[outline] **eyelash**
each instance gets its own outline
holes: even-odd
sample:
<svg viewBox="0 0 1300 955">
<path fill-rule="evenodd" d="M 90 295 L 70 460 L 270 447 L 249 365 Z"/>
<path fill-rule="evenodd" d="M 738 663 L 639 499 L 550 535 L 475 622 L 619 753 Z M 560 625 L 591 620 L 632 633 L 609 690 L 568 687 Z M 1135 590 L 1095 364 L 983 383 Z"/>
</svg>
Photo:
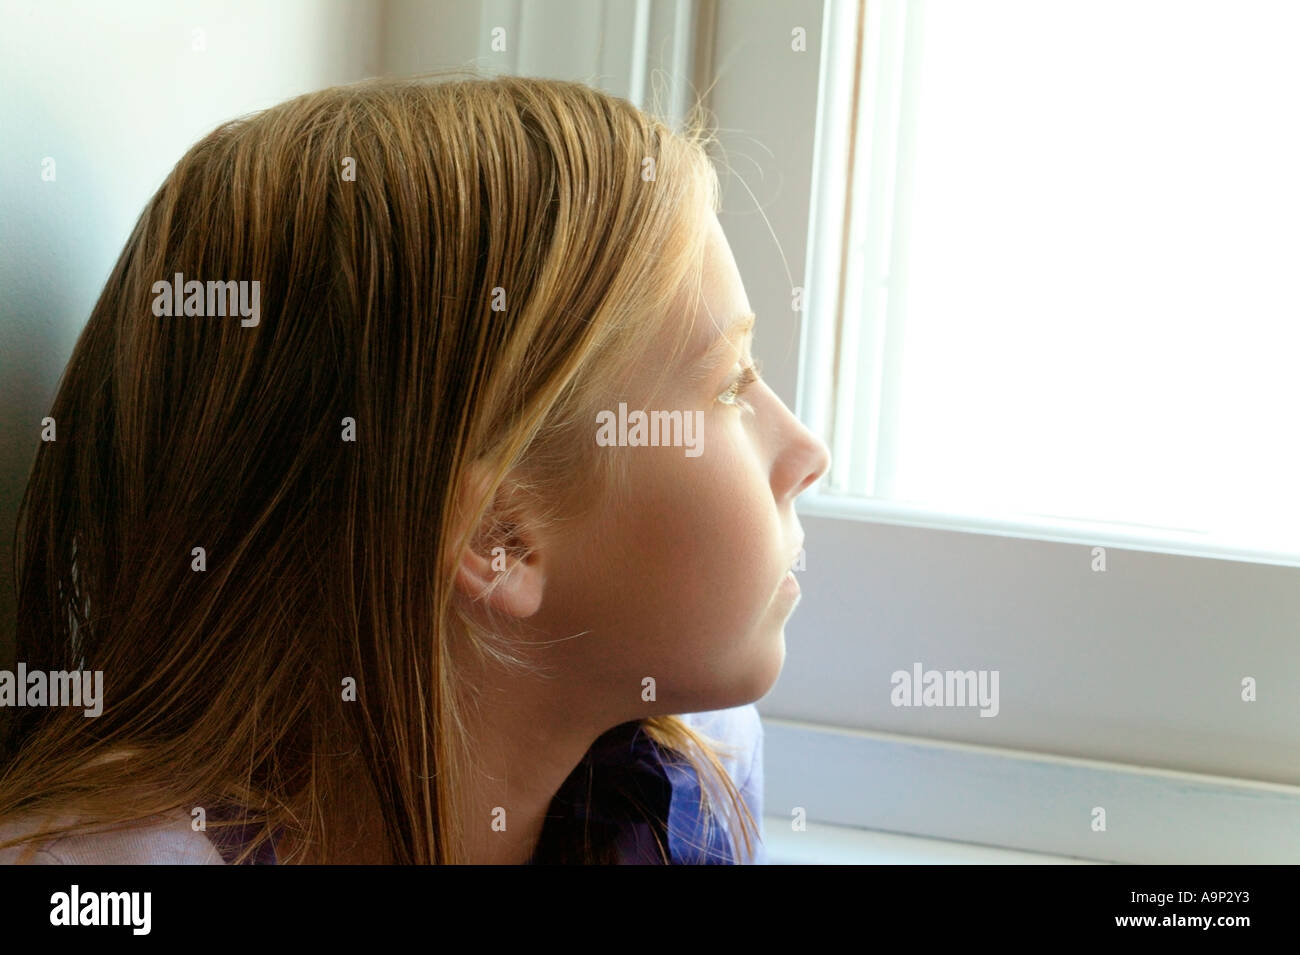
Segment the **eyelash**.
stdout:
<svg viewBox="0 0 1300 955">
<path fill-rule="evenodd" d="M 753 411 L 752 406 L 738 398 L 746 389 L 760 380 L 762 363 L 756 360 L 753 364 L 746 365 L 728 388 L 724 391 L 720 397 L 724 404 L 733 404 Z"/>
</svg>

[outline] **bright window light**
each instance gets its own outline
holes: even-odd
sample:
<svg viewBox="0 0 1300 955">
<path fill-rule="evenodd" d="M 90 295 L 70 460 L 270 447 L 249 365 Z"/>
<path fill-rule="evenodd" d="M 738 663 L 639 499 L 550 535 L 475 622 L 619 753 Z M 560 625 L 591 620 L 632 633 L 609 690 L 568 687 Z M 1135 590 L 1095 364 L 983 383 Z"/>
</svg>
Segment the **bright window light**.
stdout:
<svg viewBox="0 0 1300 955">
<path fill-rule="evenodd" d="M 826 425 L 835 461 L 827 493 L 975 516 L 1101 523 L 1200 535 L 1225 545 L 1266 547 L 1300 554 L 1300 282 L 1300 56 L 1300 2 L 1252 0 L 870 0 L 855 72 L 858 94 L 845 203 L 849 221 L 819 227 L 841 233 L 842 283 L 834 310 Z"/>
</svg>

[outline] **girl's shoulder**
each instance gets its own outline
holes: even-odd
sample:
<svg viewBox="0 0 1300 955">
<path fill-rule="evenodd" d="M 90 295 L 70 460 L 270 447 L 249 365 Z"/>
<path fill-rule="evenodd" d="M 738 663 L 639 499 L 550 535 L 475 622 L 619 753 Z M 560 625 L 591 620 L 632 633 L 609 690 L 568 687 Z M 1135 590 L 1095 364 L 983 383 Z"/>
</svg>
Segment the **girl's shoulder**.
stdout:
<svg viewBox="0 0 1300 955">
<path fill-rule="evenodd" d="M 179 811 L 139 823 L 30 841 L 0 850 L 0 864 L 225 864 L 222 854 L 205 832 L 193 830 L 188 814 Z M 662 782 L 661 797 L 657 810 L 667 816 L 667 840 L 674 863 L 734 862 L 728 847 L 729 828 L 720 816 L 706 826 L 700 780 L 687 764 L 661 758 L 660 750 L 637 732 L 629 749 L 625 740 L 616 752 L 616 763 L 633 766 L 637 774 Z M 761 863 L 767 861 L 762 842 L 763 791 L 763 728 L 757 709 L 752 705 L 683 715 L 685 723 L 717 745 L 716 752 L 757 826 L 758 841 L 743 862 Z M 72 819 L 25 818 L 0 822 L 0 841 L 38 834 L 42 827 L 68 824 Z M 625 862 L 651 860 L 653 854 L 644 848 L 654 841 L 630 825 L 622 842 Z M 601 806 L 613 822 L 627 822 L 614 809 Z M 711 791 L 714 806 L 725 805 L 723 793 Z M 596 810 L 580 803 L 575 808 Z"/>
<path fill-rule="evenodd" d="M 193 830 L 189 816 L 179 810 L 175 813 L 134 823 L 40 839 L 38 834 L 42 829 L 72 823 L 72 818 L 60 817 L 55 819 L 26 817 L 0 822 L 0 845 L 14 838 L 38 836 L 19 845 L 0 848 L 0 864 L 90 865 L 193 864 L 225 864 L 223 859 L 204 832 Z"/>
<path fill-rule="evenodd" d="M 680 765 L 667 766 L 673 790 L 669 824 L 669 839 L 674 859 L 684 862 L 742 862 L 748 864 L 764 864 L 767 860 L 763 841 L 763 729 L 760 716 L 753 703 L 738 707 L 684 715 L 683 720 L 693 729 L 717 743 L 716 752 L 753 819 L 757 837 L 748 856 L 734 860 L 722 836 L 732 834 L 725 817 L 715 817 L 713 832 L 703 821 L 701 784 L 695 773 Z M 725 793 L 710 790 L 714 807 L 725 805 Z"/>
<path fill-rule="evenodd" d="M 570 844 L 595 832 L 612 841 L 620 864 L 726 864 L 767 861 L 761 845 L 762 795 L 762 725 L 756 708 L 752 705 L 678 716 L 680 720 L 707 740 L 753 818 L 760 841 L 740 860 L 733 855 L 726 793 L 710 785 L 706 799 L 717 812 L 705 812 L 705 788 L 690 759 L 654 741 L 638 719 L 623 723 L 602 734 L 555 796 L 534 863 L 570 860 Z"/>
<path fill-rule="evenodd" d="M 733 708 L 684 715 L 682 719 L 693 729 L 720 744 L 717 754 L 737 786 L 743 788 L 753 781 L 756 775 L 760 784 L 762 780 L 763 731 L 761 718 L 754 703 Z"/>
</svg>

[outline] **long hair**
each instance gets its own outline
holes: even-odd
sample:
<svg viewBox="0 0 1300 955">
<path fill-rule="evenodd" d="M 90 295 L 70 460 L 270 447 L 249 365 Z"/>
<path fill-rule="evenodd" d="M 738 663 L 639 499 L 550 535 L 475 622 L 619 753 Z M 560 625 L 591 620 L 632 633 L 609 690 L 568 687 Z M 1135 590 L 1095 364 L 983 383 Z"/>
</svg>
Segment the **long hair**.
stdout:
<svg viewBox="0 0 1300 955">
<path fill-rule="evenodd" d="M 451 600 L 454 571 L 471 534 L 455 534 L 471 461 L 495 476 L 469 504 L 469 529 L 490 518 L 497 489 L 511 475 L 557 518 L 581 508 L 598 486 L 619 487 L 622 464 L 595 449 L 589 424 L 603 397 L 663 324 L 680 289 L 699 288 L 703 243 L 697 209 L 720 205 L 699 104 L 681 132 L 622 100 L 577 83 L 512 77 L 422 78 L 331 87 L 221 125 L 186 153 L 144 209 L 75 346 L 50 410 L 58 436 L 40 445 L 19 514 L 15 550 L 18 591 L 17 655 L 30 669 L 103 671 L 112 697 L 97 720 L 67 707 L 11 709 L 0 752 L 0 820 L 33 812 L 77 819 L 43 836 L 218 804 L 240 807 L 262 836 L 289 832 L 295 848 L 285 860 L 347 861 L 337 825 L 358 798 L 376 810 L 389 863 L 463 862 L 464 813 L 455 787 L 473 765 L 466 716 L 474 697 L 449 653 L 454 642 L 510 666 L 522 660 L 500 633 L 478 625 Z M 643 719 L 645 733 L 700 773 L 708 821 L 725 815 L 736 858 L 755 825 L 711 742 L 674 716 Z M 156 317 L 159 288 L 174 277 L 259 283 L 257 328 L 242 317 Z M 574 857 L 606 862 L 610 847 L 584 843 Z M 352 679 L 355 702 L 340 703 Z"/>
</svg>

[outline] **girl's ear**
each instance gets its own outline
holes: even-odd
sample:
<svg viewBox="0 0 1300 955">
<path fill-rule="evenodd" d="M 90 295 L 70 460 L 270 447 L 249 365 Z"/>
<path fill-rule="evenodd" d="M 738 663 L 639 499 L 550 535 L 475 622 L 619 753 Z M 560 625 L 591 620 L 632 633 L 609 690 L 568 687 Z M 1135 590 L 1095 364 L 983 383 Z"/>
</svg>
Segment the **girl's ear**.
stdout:
<svg viewBox="0 0 1300 955">
<path fill-rule="evenodd" d="M 500 505 L 504 493 L 498 493 L 496 504 L 487 511 L 471 536 L 470 544 L 456 566 L 455 590 L 474 603 L 486 603 L 493 611 L 517 618 L 528 618 L 540 609 L 545 581 L 540 541 L 533 531 L 527 513 L 516 504 L 507 508 Z M 462 511 L 452 526 L 457 535 L 461 532 L 471 514 L 470 509 L 486 489 L 486 475 L 473 465 L 465 483 L 469 492 L 461 500 Z"/>
</svg>

